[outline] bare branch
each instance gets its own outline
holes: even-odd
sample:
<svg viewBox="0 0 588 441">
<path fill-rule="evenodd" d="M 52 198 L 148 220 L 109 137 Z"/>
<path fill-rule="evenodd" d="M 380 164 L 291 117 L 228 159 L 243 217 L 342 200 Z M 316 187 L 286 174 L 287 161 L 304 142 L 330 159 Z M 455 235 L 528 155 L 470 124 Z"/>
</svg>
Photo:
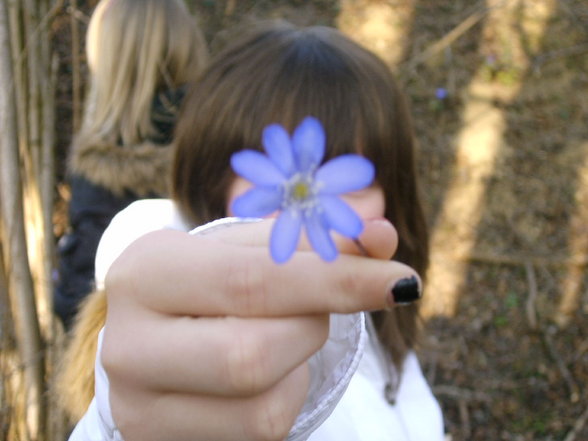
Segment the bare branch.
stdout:
<svg viewBox="0 0 588 441">
<path fill-rule="evenodd" d="M 576 421 L 572 429 L 566 436 L 565 441 L 575 441 L 578 436 L 588 420 L 588 406 Z"/>
<path fill-rule="evenodd" d="M 536 310 L 537 290 L 537 284 L 536 277 L 533 265 L 529 262 L 525 262 L 525 268 L 527 277 L 529 292 L 526 304 L 526 313 L 529 326 L 532 330 L 537 330 L 537 314 Z"/>
</svg>

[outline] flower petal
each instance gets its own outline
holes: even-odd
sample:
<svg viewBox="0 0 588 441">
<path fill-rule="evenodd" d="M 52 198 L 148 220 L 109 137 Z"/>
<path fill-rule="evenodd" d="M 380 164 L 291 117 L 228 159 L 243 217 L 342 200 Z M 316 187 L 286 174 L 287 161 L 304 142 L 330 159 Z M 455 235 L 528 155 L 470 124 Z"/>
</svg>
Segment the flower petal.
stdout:
<svg viewBox="0 0 588 441">
<path fill-rule="evenodd" d="M 264 129 L 262 135 L 262 143 L 268 156 L 287 178 L 293 175 L 295 170 L 294 158 L 292 150 L 292 146 L 288 132 L 279 124 L 271 124 Z"/>
<path fill-rule="evenodd" d="M 361 219 L 351 207 L 337 196 L 323 195 L 319 197 L 320 204 L 324 211 L 324 215 L 330 228 L 343 235 L 350 238 L 357 238 L 363 230 L 363 223 Z"/>
<path fill-rule="evenodd" d="M 231 155 L 231 165 L 235 173 L 256 185 L 263 186 L 269 186 L 281 184 L 285 179 L 285 177 L 278 167 L 266 156 L 260 152 L 252 150 L 242 150 Z"/>
<path fill-rule="evenodd" d="M 292 137 L 292 144 L 296 163 L 298 167 L 298 171 L 303 172 L 313 171 L 322 161 L 325 151 L 325 144 L 326 138 L 324 130 L 320 121 L 312 117 L 306 117 L 295 130 Z"/>
<path fill-rule="evenodd" d="M 340 194 L 360 190 L 372 184 L 375 174 L 375 167 L 369 160 L 361 156 L 354 154 L 349 154 L 336 157 L 327 162 L 316 171 L 315 180 L 319 186 L 319 194 Z"/>
<path fill-rule="evenodd" d="M 332 261 L 338 256 L 338 251 L 329 233 L 328 226 L 325 220 L 320 213 L 315 210 L 309 216 L 305 216 L 305 224 L 307 237 L 314 250 L 318 253 L 321 258 L 326 261 Z"/>
<path fill-rule="evenodd" d="M 280 208 L 281 204 L 283 191 L 281 187 L 254 187 L 235 199 L 232 204 L 231 209 L 235 216 L 240 217 L 262 217 L 272 213 Z"/>
<path fill-rule="evenodd" d="M 297 210 L 285 210 L 278 216 L 272 229 L 270 241 L 270 252 L 273 259 L 276 263 L 284 263 L 289 260 L 296 249 L 299 239 L 302 223 L 302 217 Z"/>
</svg>

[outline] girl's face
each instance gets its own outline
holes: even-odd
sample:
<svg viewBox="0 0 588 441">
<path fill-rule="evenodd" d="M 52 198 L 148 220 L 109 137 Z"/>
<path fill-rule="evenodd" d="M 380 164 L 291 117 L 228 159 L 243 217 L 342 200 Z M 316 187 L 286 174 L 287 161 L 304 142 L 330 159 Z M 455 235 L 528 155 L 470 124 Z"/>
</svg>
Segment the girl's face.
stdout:
<svg viewBox="0 0 588 441">
<path fill-rule="evenodd" d="M 385 203 L 384 192 L 379 184 L 375 184 L 362 190 L 342 195 L 341 198 L 363 219 L 370 219 L 383 218 L 385 213 Z M 231 208 L 233 201 L 239 196 L 252 187 L 250 182 L 240 177 L 236 177 L 229 189 L 228 205 L 226 209 L 228 216 L 234 216 Z M 268 216 L 269 217 L 274 217 L 275 213 Z"/>
</svg>

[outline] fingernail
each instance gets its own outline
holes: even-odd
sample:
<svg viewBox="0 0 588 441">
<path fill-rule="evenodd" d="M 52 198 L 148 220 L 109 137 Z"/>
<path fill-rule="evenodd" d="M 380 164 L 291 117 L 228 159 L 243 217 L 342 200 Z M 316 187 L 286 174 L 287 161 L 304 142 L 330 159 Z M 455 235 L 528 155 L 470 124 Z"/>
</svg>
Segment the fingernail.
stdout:
<svg viewBox="0 0 588 441">
<path fill-rule="evenodd" d="M 421 296 L 421 291 L 419 283 L 416 276 L 413 276 L 401 279 L 392 287 L 391 292 L 388 299 L 391 307 L 401 305 L 406 305 L 418 300 Z"/>
</svg>

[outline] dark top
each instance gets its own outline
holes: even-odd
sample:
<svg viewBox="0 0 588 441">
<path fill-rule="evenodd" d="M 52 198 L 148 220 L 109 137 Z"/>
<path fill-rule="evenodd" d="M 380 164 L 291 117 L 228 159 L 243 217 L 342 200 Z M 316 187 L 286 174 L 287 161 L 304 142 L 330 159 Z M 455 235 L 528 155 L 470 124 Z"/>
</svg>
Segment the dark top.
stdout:
<svg viewBox="0 0 588 441">
<path fill-rule="evenodd" d="M 132 188 L 127 188 L 123 194 L 114 193 L 106 187 L 95 183 L 80 174 L 70 174 L 71 199 L 69 205 L 69 212 L 70 231 L 60 239 L 57 247 L 58 267 L 54 277 L 54 310 L 68 330 L 71 326 L 81 301 L 94 289 L 95 254 L 101 237 L 114 215 L 138 199 L 162 197 L 166 195 L 153 192 L 139 196 Z M 184 88 L 158 94 L 153 101 L 152 122 L 158 133 L 147 141 L 157 146 L 168 147 L 171 142 L 179 105 L 184 95 Z M 126 148 L 124 145 L 116 148 Z"/>
</svg>

